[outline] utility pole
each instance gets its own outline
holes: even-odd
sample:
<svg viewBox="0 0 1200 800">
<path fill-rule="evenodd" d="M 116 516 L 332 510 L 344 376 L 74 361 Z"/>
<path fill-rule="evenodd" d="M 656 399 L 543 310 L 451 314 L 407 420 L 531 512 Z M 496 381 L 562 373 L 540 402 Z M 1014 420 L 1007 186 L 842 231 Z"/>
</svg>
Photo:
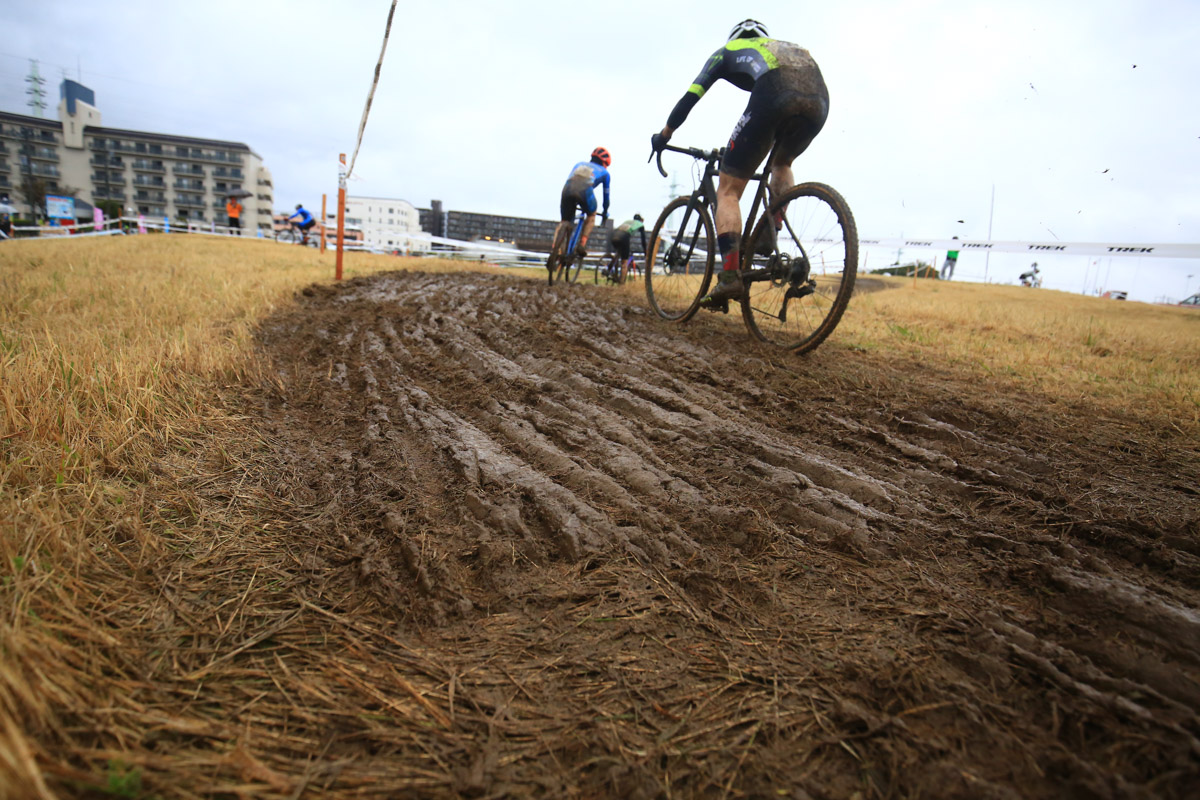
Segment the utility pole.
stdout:
<svg viewBox="0 0 1200 800">
<path fill-rule="evenodd" d="M 41 117 L 46 108 L 44 84 L 44 80 L 39 73 L 37 60 L 31 59 L 30 74 L 24 79 L 29 86 L 25 92 L 30 98 L 27 102 L 34 116 Z"/>
</svg>

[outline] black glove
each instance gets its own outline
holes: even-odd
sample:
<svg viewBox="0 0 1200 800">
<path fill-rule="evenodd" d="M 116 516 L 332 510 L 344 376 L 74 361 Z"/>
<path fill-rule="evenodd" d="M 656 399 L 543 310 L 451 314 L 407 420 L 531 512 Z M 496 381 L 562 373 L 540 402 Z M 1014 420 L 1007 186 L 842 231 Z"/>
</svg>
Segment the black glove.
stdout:
<svg viewBox="0 0 1200 800">
<path fill-rule="evenodd" d="M 652 135 L 651 139 L 652 149 L 654 153 L 661 152 L 671 138 L 659 132 Z"/>
</svg>

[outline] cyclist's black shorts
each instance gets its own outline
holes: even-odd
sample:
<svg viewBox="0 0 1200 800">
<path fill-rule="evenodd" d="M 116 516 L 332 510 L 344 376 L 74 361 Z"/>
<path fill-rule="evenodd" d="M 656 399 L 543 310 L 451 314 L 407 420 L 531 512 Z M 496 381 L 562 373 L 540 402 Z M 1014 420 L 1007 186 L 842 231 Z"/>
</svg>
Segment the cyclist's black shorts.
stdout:
<svg viewBox="0 0 1200 800">
<path fill-rule="evenodd" d="M 311 219 L 297 226 L 301 230 L 306 231 L 312 228 L 316 224 L 315 219 Z"/>
<path fill-rule="evenodd" d="M 581 190 L 572 187 L 569 182 L 563 189 L 560 204 L 560 219 L 564 222 L 573 222 L 576 208 L 583 209 L 589 214 L 595 214 L 597 205 L 594 193 L 589 186 Z"/>
<path fill-rule="evenodd" d="M 818 68 L 796 69 L 781 67 L 756 82 L 746 108 L 735 127 L 720 166 L 721 171 L 740 178 L 749 179 L 767 155 L 771 153 L 771 165 L 788 165 L 809 146 L 826 121 L 829 103 L 828 93 Z"/>
<path fill-rule="evenodd" d="M 629 232 L 624 230 L 615 230 L 611 237 L 611 243 L 614 253 L 623 261 L 627 260 L 631 254 L 631 246 L 630 248 L 631 237 Z"/>
</svg>

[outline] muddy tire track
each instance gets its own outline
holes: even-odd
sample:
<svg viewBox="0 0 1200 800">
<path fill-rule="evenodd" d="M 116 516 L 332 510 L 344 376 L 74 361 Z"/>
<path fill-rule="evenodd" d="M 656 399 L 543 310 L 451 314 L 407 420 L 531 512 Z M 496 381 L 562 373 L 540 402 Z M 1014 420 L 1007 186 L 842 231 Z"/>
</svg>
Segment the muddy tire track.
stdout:
<svg viewBox="0 0 1200 800">
<path fill-rule="evenodd" d="M 580 793 L 787 793 L 791 796 L 1013 796 L 1184 797 L 1200 784 L 1200 460 L 1195 442 L 1125 421 L 988 394 L 913 364 L 889 365 L 831 345 L 810 358 L 787 361 L 750 343 L 737 326 L 708 318 L 678 329 L 591 287 L 555 287 L 498 275 L 407 272 L 311 287 L 262 326 L 261 345 L 275 372 L 260 396 L 262 422 L 322 514 L 311 535 L 340 543 L 347 592 L 370 591 L 385 614 L 445 647 L 446 658 L 477 678 L 455 690 L 486 705 L 501 674 L 521 688 L 522 711 L 509 709 L 478 750 L 444 752 L 447 791 L 520 791 Z M 738 722 L 695 726 L 713 697 L 737 698 Z M 610 726 L 574 724 L 611 704 Z M 597 636 L 594 618 L 611 625 Z"/>
</svg>

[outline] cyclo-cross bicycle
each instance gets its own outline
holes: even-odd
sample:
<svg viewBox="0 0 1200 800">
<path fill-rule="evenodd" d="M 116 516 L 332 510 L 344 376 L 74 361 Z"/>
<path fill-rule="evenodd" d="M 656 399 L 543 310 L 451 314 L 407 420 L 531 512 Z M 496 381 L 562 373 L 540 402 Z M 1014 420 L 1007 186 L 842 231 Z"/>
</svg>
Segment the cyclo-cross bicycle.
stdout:
<svg viewBox="0 0 1200 800">
<path fill-rule="evenodd" d="M 577 256 L 576 249 L 581 237 L 584 224 L 589 215 L 581 209 L 568 237 L 556 233 L 555 241 L 547 261 L 547 268 L 549 272 L 549 285 L 553 285 L 556 278 L 561 282 L 576 283 L 585 258 Z"/>
<path fill-rule="evenodd" d="M 741 273 L 745 294 L 741 302 L 743 319 L 752 336 L 795 353 L 806 353 L 818 347 L 836 328 L 853 294 L 858 262 L 858 239 L 854 219 L 846 201 L 832 187 L 814 182 L 799 184 L 777 196 L 770 196 L 767 169 L 751 177 L 759 184 L 743 230 Z M 705 150 L 667 145 L 663 149 L 688 155 L 706 164 L 698 188 L 689 196 L 677 197 L 664 208 L 653 229 L 646 258 L 645 283 L 649 304 L 662 318 L 686 323 L 696 312 L 711 283 L 717 251 L 713 220 L 716 204 L 715 178 L 723 149 Z M 659 150 L 657 167 L 666 176 Z"/>
<path fill-rule="evenodd" d="M 277 242 L 293 244 L 304 244 L 308 246 L 318 246 L 318 240 L 314 237 L 310 239 L 295 221 L 289 221 L 287 227 L 277 231 L 275 237 Z M 319 231 L 319 226 L 314 225 L 309 233 L 315 230 Z"/>
<path fill-rule="evenodd" d="M 610 235 L 610 252 L 606 254 L 604 264 L 596 270 L 594 276 L 594 282 L 598 283 L 601 276 L 609 283 L 622 285 L 630 274 L 639 271 L 638 263 L 632 256 L 632 241 L 630 245 L 631 256 L 627 259 L 622 259 L 612 248 L 612 240 Z M 643 251 L 643 258 L 648 249 L 646 245 L 645 231 L 644 227 L 639 229 Z"/>
<path fill-rule="evenodd" d="M 625 264 L 623 259 L 615 253 L 606 254 L 606 259 L 602 266 L 595 271 L 594 282 L 598 284 L 600 277 L 603 277 L 607 283 L 611 283 L 619 285 L 623 283 L 625 279 Z"/>
</svg>

